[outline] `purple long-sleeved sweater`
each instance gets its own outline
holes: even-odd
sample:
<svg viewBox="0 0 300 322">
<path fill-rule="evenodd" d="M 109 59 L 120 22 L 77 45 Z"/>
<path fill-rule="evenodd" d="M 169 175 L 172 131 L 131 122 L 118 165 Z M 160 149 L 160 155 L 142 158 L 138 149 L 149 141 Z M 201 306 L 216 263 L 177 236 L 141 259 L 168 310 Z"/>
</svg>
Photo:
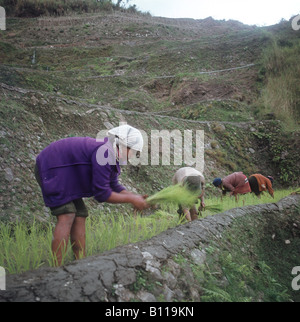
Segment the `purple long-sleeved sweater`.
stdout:
<svg viewBox="0 0 300 322">
<path fill-rule="evenodd" d="M 49 207 L 54 207 L 62 205 L 78 198 L 94 196 L 97 201 L 102 202 L 106 201 L 110 196 L 112 192 L 120 192 L 126 189 L 118 183 L 118 176 L 120 173 L 120 167 L 118 161 L 108 163 L 105 165 L 101 165 L 96 161 L 99 160 L 99 153 L 97 157 L 97 152 L 101 146 L 105 148 L 107 154 L 114 155 L 112 146 L 107 139 L 101 142 L 97 142 L 96 139 L 85 137 L 72 137 L 53 142 L 38 155 L 36 162 L 38 168 L 41 181 L 41 187 L 45 204 Z"/>
</svg>

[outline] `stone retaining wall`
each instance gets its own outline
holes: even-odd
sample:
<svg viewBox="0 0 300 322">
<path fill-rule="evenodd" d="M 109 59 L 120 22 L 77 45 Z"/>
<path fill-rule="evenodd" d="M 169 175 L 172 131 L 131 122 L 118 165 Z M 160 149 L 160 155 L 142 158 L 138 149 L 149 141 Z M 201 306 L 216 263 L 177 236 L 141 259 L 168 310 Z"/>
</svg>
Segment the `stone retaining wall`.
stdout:
<svg viewBox="0 0 300 322">
<path fill-rule="evenodd" d="M 300 195 L 291 195 L 274 204 L 267 204 L 237 208 L 212 216 L 170 229 L 151 239 L 140 243 L 122 246 L 99 255 L 86 258 L 82 260 L 73 262 L 63 267 L 57 268 L 44 268 L 18 275 L 10 275 L 6 277 L 6 291 L 0 291 L 0 301 L 104 301 L 108 302 L 115 301 L 137 301 L 148 302 L 161 300 L 168 301 L 179 301 L 188 299 L 198 301 L 199 297 L 197 285 L 194 284 L 192 272 L 182 271 L 182 267 L 175 259 L 177 255 L 183 253 L 190 257 L 197 266 L 204 263 L 206 259 L 205 247 L 209 246 L 211 239 L 220 239 L 225 231 L 238 216 L 268 216 L 268 213 L 277 213 L 282 215 L 290 209 L 298 205 L 300 200 Z"/>
</svg>

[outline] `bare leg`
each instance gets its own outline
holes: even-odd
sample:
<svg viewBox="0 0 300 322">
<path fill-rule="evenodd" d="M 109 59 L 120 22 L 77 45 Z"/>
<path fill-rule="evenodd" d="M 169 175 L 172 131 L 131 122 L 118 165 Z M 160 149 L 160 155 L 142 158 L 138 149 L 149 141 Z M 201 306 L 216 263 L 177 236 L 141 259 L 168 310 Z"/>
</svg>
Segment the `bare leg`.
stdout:
<svg viewBox="0 0 300 322">
<path fill-rule="evenodd" d="M 85 222 L 86 218 L 84 217 L 76 217 L 73 223 L 71 230 L 71 238 L 72 248 L 76 259 L 79 259 L 85 257 L 85 245 L 86 241 L 85 228 Z"/>
<path fill-rule="evenodd" d="M 237 203 L 239 198 L 237 194 L 233 195 L 235 196 L 235 202 Z"/>
<path fill-rule="evenodd" d="M 67 248 L 68 242 L 70 235 L 71 228 L 73 224 L 75 217 L 75 213 L 71 213 L 69 214 L 65 214 L 57 216 L 57 223 L 54 232 L 53 231 L 52 250 L 54 261 L 56 266 L 60 266 L 62 263 L 63 256 Z"/>
<path fill-rule="evenodd" d="M 185 209 L 184 207 L 183 212 L 185 216 L 186 220 L 190 222 L 191 220 L 191 216 L 189 211 L 186 207 Z"/>
<path fill-rule="evenodd" d="M 198 216 L 196 206 L 194 205 L 190 210 L 191 220 L 193 221 L 198 219 Z"/>
</svg>

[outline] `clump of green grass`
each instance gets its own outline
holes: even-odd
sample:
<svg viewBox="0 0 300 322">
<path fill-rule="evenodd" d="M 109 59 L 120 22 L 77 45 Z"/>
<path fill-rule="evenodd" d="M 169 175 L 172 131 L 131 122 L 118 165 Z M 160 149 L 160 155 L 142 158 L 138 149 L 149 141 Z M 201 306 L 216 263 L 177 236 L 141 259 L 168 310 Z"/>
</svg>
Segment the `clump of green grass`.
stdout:
<svg viewBox="0 0 300 322">
<path fill-rule="evenodd" d="M 0 266 L 4 267 L 6 271 L 13 274 L 23 272 L 29 270 L 38 268 L 46 262 L 51 265 L 53 264 L 52 259 L 51 250 L 52 230 L 51 225 L 45 226 L 39 222 L 33 221 L 32 225 L 28 225 L 24 222 L 8 223 L 0 222 Z"/>
</svg>

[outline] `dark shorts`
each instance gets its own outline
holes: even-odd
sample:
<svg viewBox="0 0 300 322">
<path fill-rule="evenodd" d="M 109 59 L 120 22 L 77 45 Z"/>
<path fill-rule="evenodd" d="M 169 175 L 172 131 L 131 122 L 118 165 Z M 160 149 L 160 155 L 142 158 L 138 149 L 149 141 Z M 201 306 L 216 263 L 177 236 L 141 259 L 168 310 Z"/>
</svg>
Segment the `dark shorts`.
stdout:
<svg viewBox="0 0 300 322">
<path fill-rule="evenodd" d="M 191 208 L 182 205 L 180 204 L 179 203 L 177 212 L 179 215 L 180 218 L 183 214 L 184 215 L 183 209 L 188 208 L 189 210 L 192 209 L 193 206 L 190 207 Z M 196 206 L 198 201 L 197 199 L 195 202 L 195 205 L 194 206 Z"/>
<path fill-rule="evenodd" d="M 81 198 L 69 202 L 63 205 L 56 207 L 50 207 L 51 212 L 53 216 L 58 216 L 64 214 L 75 213 L 76 217 L 88 217 L 88 211 L 86 206 L 82 198 Z M 41 182 L 37 165 L 35 165 L 35 170 L 34 168 L 35 176 L 35 177 L 40 186 L 41 186 Z"/>
<path fill-rule="evenodd" d="M 252 176 L 248 179 L 250 187 L 252 192 L 256 194 L 254 195 L 258 195 L 256 196 L 260 195 L 261 192 L 259 190 L 259 185 L 257 180 L 255 176 Z"/>
<path fill-rule="evenodd" d="M 88 211 L 84 202 L 82 199 L 82 198 L 78 199 L 77 199 L 65 204 L 57 207 L 50 207 L 50 208 L 52 215 L 57 216 L 64 214 L 73 213 L 75 213 L 76 217 L 88 217 Z"/>
<path fill-rule="evenodd" d="M 192 178 L 196 178 L 198 180 L 198 177 L 200 181 L 196 181 L 195 187 L 191 187 L 191 183 L 188 182 L 188 180 L 186 180 L 187 187 L 188 189 L 189 190 L 194 193 L 199 190 L 199 196 L 201 192 L 201 191 L 199 187 L 201 183 L 200 178 L 200 177 L 197 176 L 195 177 L 190 176 L 192 177 L 187 177 L 188 179 Z M 184 213 L 183 210 L 185 208 L 192 208 L 192 205 L 191 207 L 187 207 L 180 204 L 179 203 L 177 212 L 179 215 L 180 218 Z M 198 202 L 198 198 L 196 198 L 194 204 L 195 206 Z M 193 181 L 192 183 L 194 183 Z"/>
</svg>

